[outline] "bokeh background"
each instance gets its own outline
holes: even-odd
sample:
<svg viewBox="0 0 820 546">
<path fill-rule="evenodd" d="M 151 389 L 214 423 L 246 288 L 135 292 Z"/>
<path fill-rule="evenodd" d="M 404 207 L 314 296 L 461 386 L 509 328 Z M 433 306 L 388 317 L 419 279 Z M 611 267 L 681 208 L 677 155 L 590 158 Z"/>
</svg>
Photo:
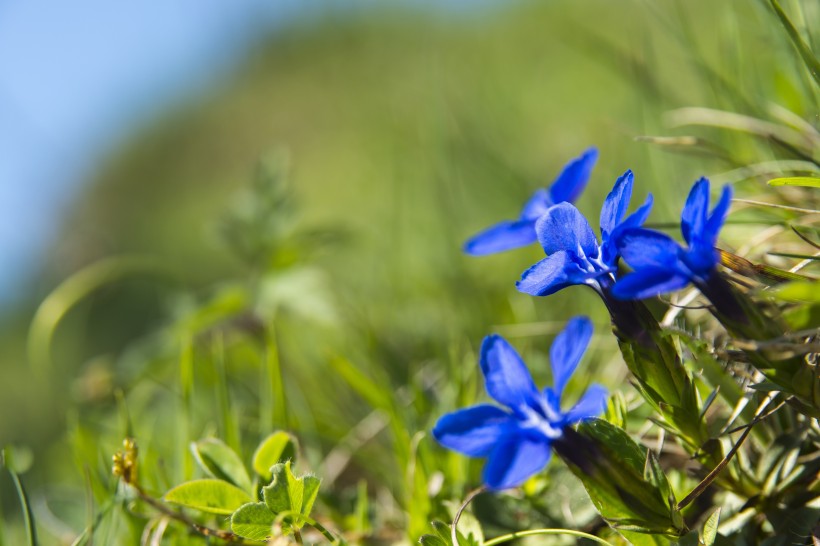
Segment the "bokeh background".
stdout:
<svg viewBox="0 0 820 546">
<path fill-rule="evenodd" d="M 691 127 L 672 127 L 666 112 L 690 105 L 760 113 L 773 101 L 807 119 L 817 110 L 817 94 L 794 56 L 780 56 L 791 46 L 765 3 L 744 0 L 395 2 L 188 1 L 117 4 L 95 0 L 64 3 L 38 1 L 0 3 L 0 291 L 0 445 L 16 445 L 33 460 L 25 476 L 50 534 L 65 540 L 84 526 L 83 506 L 67 509 L 95 479 L 104 484 L 108 459 L 129 427 L 156 460 L 185 469 L 185 438 L 179 439 L 180 412 L 190 439 L 215 431 L 247 451 L 270 426 L 296 431 L 313 466 L 324 469 L 325 456 L 363 422 L 383 395 L 400 401 L 402 427 L 411 438 L 457 401 L 475 398 L 475 349 L 490 330 L 503 333 L 530 356 L 538 383 L 547 381 L 547 342 L 567 317 L 584 312 L 596 319 L 601 333 L 577 390 L 605 369 L 611 386 L 623 381 L 621 367 L 607 368 L 615 355 L 600 301 L 578 288 L 542 302 L 515 292 L 514 280 L 543 254 L 537 247 L 484 258 L 469 258 L 459 250 L 466 237 L 497 220 L 514 217 L 531 192 L 550 183 L 564 163 L 594 144 L 601 157 L 579 206 L 597 228 L 597 210 L 618 175 L 630 167 L 636 174 L 636 201 L 651 191 L 656 197 L 655 222 L 675 221 L 686 190 L 696 177 L 728 172 L 748 158 L 776 152 L 748 139 L 699 128 L 695 134 L 732 149 L 731 158 L 711 148 L 660 146 L 635 137 L 692 135 Z M 339 484 L 365 478 L 395 492 L 397 437 L 376 430 L 375 439 L 353 447 Z M 272 350 L 235 334 L 249 317 L 275 329 L 275 351 L 287 399 L 266 399 L 257 383 Z M 179 385 L 179 355 L 193 338 L 193 395 Z M 356 369 L 381 390 L 371 401 L 343 382 Z M 11 483 L 2 476 L 0 500 L 9 522 L 18 516 Z M 71 277 L 75 283 L 64 288 L 30 329 L 37 307 Z M 815 12 L 794 2 L 807 27 Z M 174 479 L 154 477 L 158 491 Z M 448 458 L 449 477 L 458 464 Z"/>
</svg>

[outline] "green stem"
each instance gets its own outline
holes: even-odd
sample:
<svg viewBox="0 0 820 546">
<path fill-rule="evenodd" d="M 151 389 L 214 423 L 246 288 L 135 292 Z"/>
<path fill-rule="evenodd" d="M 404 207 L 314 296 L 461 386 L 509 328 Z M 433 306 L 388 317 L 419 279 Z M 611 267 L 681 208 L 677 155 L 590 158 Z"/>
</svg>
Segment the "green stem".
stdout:
<svg viewBox="0 0 820 546">
<path fill-rule="evenodd" d="M 180 438 L 181 446 L 180 451 L 183 455 L 183 476 L 186 481 L 192 479 L 194 469 L 193 460 L 188 448 L 192 441 L 191 434 L 191 425 L 192 411 L 191 407 L 193 388 L 193 341 L 187 336 L 182 340 L 179 361 L 179 374 L 182 409 L 180 413 Z"/>
<path fill-rule="evenodd" d="M 327 540 L 333 544 L 337 543 L 338 539 L 327 529 L 322 525 L 316 521 L 311 518 L 306 518 L 306 523 L 310 525 L 320 532 Z"/>
<path fill-rule="evenodd" d="M 9 472 L 15 485 L 21 505 L 25 524 L 27 532 L 28 544 L 31 546 L 37 546 L 38 543 L 35 525 L 33 515 L 31 511 L 29 499 L 26 491 L 17 473 L 8 468 Z"/>
<path fill-rule="evenodd" d="M 222 431 L 226 444 L 236 451 L 240 451 L 240 444 L 238 427 L 235 421 L 231 410 L 230 395 L 228 387 L 229 383 L 226 369 L 225 356 L 225 344 L 224 337 L 222 332 L 217 332 L 213 338 L 212 357 L 217 379 L 215 387 L 216 391 L 217 404 L 221 421 Z"/>
<path fill-rule="evenodd" d="M 263 430 L 271 430 L 275 425 L 286 429 L 288 421 L 286 400 L 278 344 L 274 327 L 272 323 L 268 325 L 265 337 L 265 365 L 266 381 L 262 381 L 262 388 L 266 390 L 262 399 L 266 402 L 263 406 L 263 414 L 260 420 Z"/>
<path fill-rule="evenodd" d="M 293 518 L 293 524 L 305 525 L 309 525 L 318 531 L 332 544 L 336 544 L 340 542 L 338 538 L 326 528 L 317 521 L 309 516 L 307 516 L 296 510 L 287 510 L 276 513 L 275 525 L 281 525 L 287 517 Z M 301 544 L 302 540 L 300 530 L 293 527 L 295 541 Z"/>
<path fill-rule="evenodd" d="M 475 489 L 469 493 L 456 513 L 450 529 L 451 533 L 451 541 L 454 546 L 460 546 L 458 538 L 457 526 L 463 512 L 469 504 L 477 495 L 483 493 L 486 489 L 485 485 Z"/>
<path fill-rule="evenodd" d="M 538 529 L 515 532 L 492 539 L 483 543 L 483 546 L 493 546 L 519 538 L 528 536 L 541 535 L 567 535 L 590 540 L 609 546 L 613 546 L 609 542 L 596 536 L 584 532 L 567 529 Z"/>
</svg>

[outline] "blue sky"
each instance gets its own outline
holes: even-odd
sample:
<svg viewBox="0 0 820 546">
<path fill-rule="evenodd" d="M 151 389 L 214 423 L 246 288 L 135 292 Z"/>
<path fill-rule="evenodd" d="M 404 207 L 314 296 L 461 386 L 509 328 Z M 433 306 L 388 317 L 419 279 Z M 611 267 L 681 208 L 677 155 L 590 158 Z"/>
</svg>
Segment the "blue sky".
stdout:
<svg viewBox="0 0 820 546">
<path fill-rule="evenodd" d="M 0 0 L 0 257 L 0 303 L 12 301 L 25 290 L 25 279 L 30 278 L 60 221 L 60 215 L 99 162 L 141 124 L 191 97 L 226 74 L 256 41 L 295 19 L 332 9 L 337 13 L 383 5 L 375 0 Z M 404 0 L 398 3 L 425 9 L 435 7 L 462 13 L 498 4 L 491 0 Z"/>
<path fill-rule="evenodd" d="M 64 209 L 94 166 L 141 122 L 195 94 L 229 70 L 255 40 L 307 11 L 307 3 L 296 0 L 161 0 L 145 1 L 75 0 L 0 0 L 0 256 L 0 301 L 13 300 L 38 263 Z"/>
</svg>

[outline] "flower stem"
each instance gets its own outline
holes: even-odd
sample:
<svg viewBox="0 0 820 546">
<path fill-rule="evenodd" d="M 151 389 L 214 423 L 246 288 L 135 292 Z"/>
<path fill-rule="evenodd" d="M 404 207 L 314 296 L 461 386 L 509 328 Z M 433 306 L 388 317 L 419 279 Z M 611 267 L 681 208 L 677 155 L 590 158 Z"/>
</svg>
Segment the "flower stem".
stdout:
<svg viewBox="0 0 820 546">
<path fill-rule="evenodd" d="M 613 546 L 609 542 L 596 536 L 579 531 L 567 529 L 552 529 L 538 529 L 515 532 L 492 539 L 484 542 L 482 546 L 493 546 L 519 538 L 528 536 L 541 535 L 569 535 L 594 541 L 609 546 Z"/>
<path fill-rule="evenodd" d="M 460 546 L 458 540 L 457 525 L 463 512 L 469 504 L 477 495 L 486 491 L 486 486 L 482 486 L 471 491 L 467 496 L 455 515 L 454 519 L 451 525 L 451 538 L 453 546 Z"/>
</svg>

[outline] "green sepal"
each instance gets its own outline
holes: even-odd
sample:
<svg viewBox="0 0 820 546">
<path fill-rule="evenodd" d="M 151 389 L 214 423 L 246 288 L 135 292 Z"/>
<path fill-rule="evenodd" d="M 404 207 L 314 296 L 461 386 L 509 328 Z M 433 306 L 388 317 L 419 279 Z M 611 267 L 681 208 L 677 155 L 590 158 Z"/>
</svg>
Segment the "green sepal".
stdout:
<svg viewBox="0 0 820 546">
<path fill-rule="evenodd" d="M 562 437 L 553 443 L 554 450 L 582 482 L 598 511 L 611 526 L 618 530 L 678 537 L 687 531 L 668 480 L 652 454 L 644 447 L 634 442 L 625 431 L 603 420 L 595 419 L 579 426 L 577 431 L 567 428 Z"/>
</svg>

